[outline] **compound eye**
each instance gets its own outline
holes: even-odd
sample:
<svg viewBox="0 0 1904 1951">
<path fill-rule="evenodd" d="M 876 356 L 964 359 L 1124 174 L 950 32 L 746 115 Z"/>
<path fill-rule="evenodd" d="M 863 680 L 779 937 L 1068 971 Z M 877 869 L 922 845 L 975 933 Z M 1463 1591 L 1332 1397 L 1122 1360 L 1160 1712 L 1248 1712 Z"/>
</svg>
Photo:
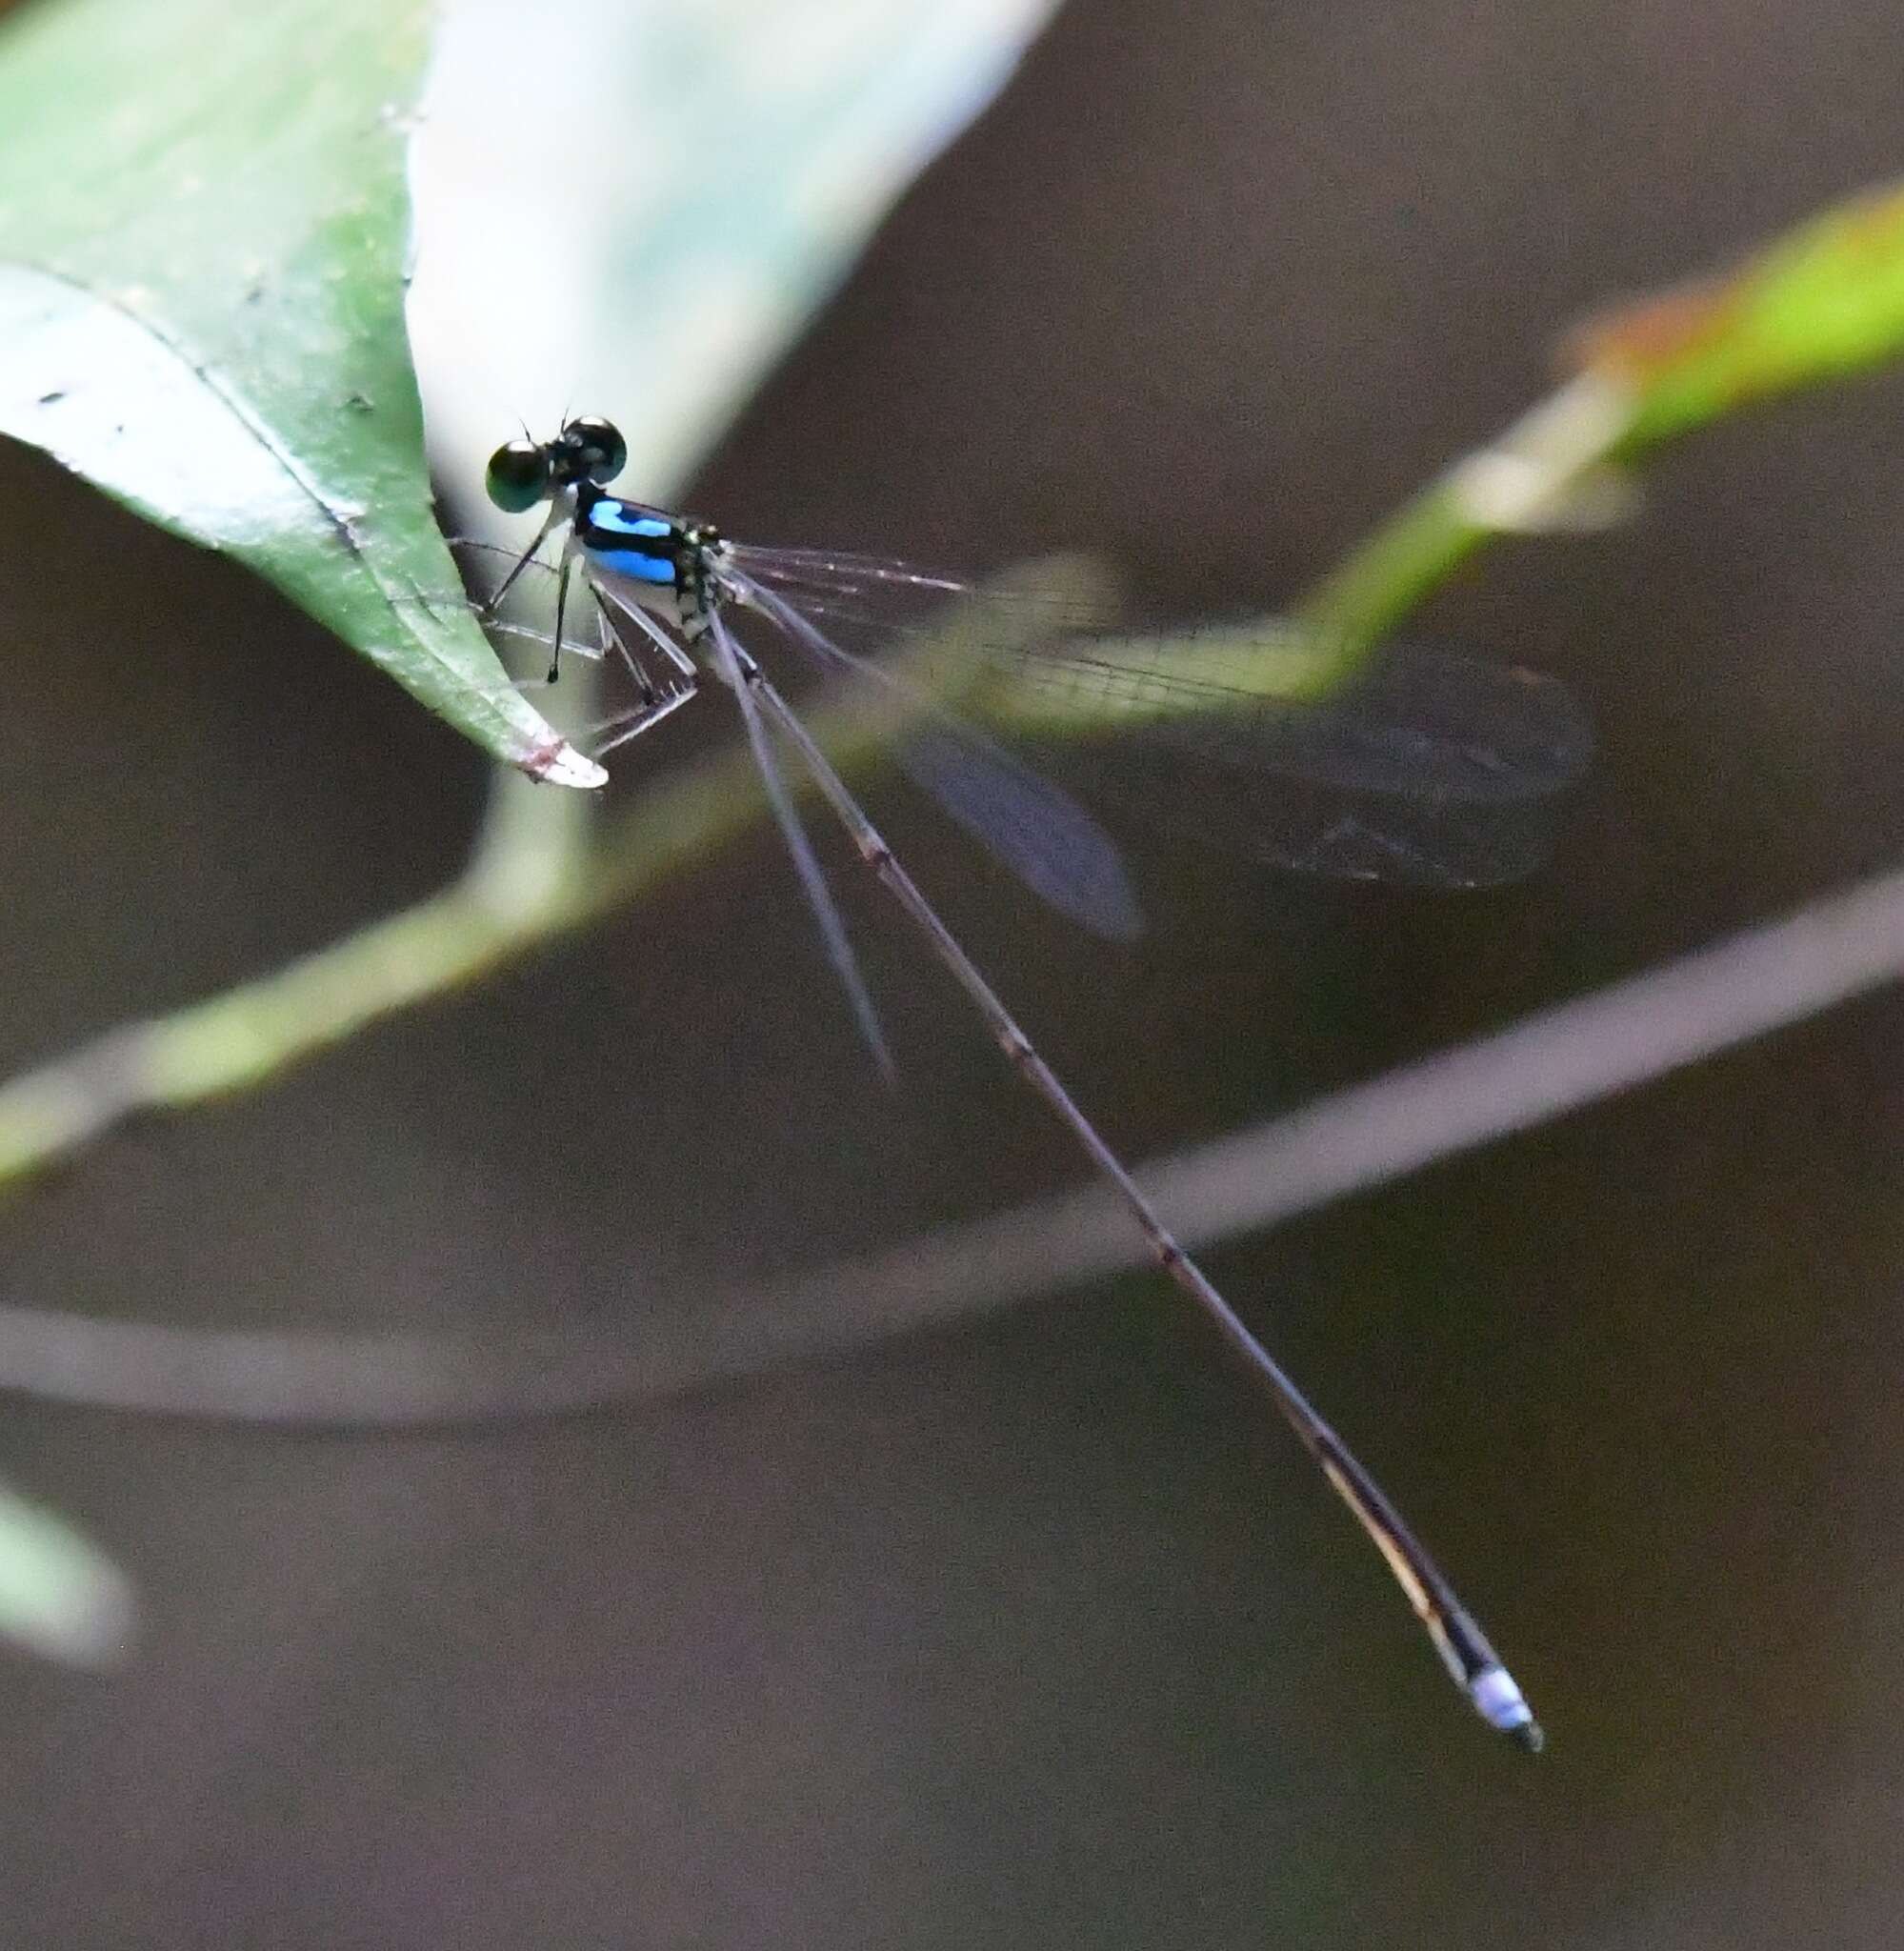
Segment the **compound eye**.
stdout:
<svg viewBox="0 0 1904 1951">
<path fill-rule="evenodd" d="M 561 438 L 590 480 L 596 486 L 606 485 L 621 473 L 627 462 L 627 445 L 614 424 L 603 418 L 591 416 L 571 420 L 564 427 Z"/>
<path fill-rule="evenodd" d="M 523 513 L 549 496 L 551 468 L 545 448 L 528 440 L 510 442 L 494 451 L 486 470 L 486 492 L 492 504 L 506 513 Z"/>
</svg>

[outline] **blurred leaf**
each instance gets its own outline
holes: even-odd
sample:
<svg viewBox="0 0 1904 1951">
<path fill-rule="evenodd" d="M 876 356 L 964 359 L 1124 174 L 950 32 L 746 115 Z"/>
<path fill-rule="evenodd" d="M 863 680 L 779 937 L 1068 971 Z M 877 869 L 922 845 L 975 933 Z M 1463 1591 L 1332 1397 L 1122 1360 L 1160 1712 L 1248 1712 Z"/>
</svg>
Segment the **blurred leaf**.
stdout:
<svg viewBox="0 0 1904 1951">
<path fill-rule="evenodd" d="M 402 113 L 414 92 L 430 10 L 421 0 L 290 0 L 236 10 L 217 0 L 41 0 L 0 27 L 0 430 L 32 444 L 166 529 L 245 561 L 494 755 L 567 785 L 595 785 L 602 777 L 515 693 L 470 615 L 408 600 L 456 581 L 434 519 L 402 312 L 407 210 Z"/>
<path fill-rule="evenodd" d="M 135 1619 L 130 1584 L 118 1569 L 63 1519 L 0 1487 L 0 1632 L 33 1650 L 69 1664 L 96 1668 L 115 1664 L 128 1649 Z"/>
<path fill-rule="evenodd" d="M 938 0 L 927 9 L 880 0 L 722 0 L 718 6 L 657 7 L 615 0 L 590 10 L 525 10 L 516 0 L 464 0 L 444 19 L 414 166 L 422 250 L 410 312 L 435 452 L 446 485 L 479 482 L 483 458 L 523 420 L 545 431 L 571 408 L 611 417 L 629 440 L 628 492 L 651 501 L 674 497 L 754 389 L 837 285 L 905 187 L 992 98 L 1056 0 Z M 521 104 L 554 98 L 571 126 L 591 131 L 610 164 L 587 169 L 580 193 L 551 192 L 547 127 Z M 481 505 L 456 524 L 495 537 Z M 508 278 L 497 277 L 498 239 L 507 239 Z"/>
<path fill-rule="evenodd" d="M 1808 386 L 1828 384 L 1872 370 L 1904 354 L 1904 189 L 1891 187 L 1846 200 L 1771 242 L 1728 274 L 1643 298 L 1610 311 L 1574 331 L 1566 352 L 1574 375 L 1489 446 L 1462 458 L 1360 541 L 1301 601 L 1295 614 L 1338 651 L 1338 674 L 1349 676 L 1381 637 L 1494 536 L 1538 525 L 1542 514 L 1570 509 L 1583 490 L 1603 494 L 1609 471 L 1734 410 Z"/>
<path fill-rule="evenodd" d="M 628 216 L 605 252 L 594 366 L 634 457 L 670 491 L 739 410 L 755 384 L 845 275 L 902 189 L 995 94 L 1055 0 L 935 0 L 931 7 L 896 7 L 875 0 L 731 0 L 718 9 L 646 8 L 626 19 L 624 55 L 643 168 L 615 186 Z M 668 386 L 631 385 L 629 344 L 670 376 Z"/>
<path fill-rule="evenodd" d="M 1593 320 L 1576 335 L 1572 350 L 1579 365 L 1624 384 L 1637 397 L 1625 445 L 1635 448 L 1686 432 L 1742 406 L 1808 385 L 1833 381 L 1894 359 L 1904 351 L 1904 189 L 1889 187 L 1837 205 L 1769 244 L 1730 274 L 1653 295 Z"/>
</svg>

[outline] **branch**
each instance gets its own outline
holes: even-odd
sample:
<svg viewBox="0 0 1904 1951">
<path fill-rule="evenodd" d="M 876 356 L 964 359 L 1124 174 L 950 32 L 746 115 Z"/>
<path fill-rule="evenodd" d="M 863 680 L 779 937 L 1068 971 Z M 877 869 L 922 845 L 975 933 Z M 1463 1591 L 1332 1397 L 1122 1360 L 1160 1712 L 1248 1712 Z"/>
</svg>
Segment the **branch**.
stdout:
<svg viewBox="0 0 1904 1951">
<path fill-rule="evenodd" d="M 820 1358 L 989 1311 L 1147 1261 L 1147 1251 L 1108 1197 L 1094 1189 L 1022 1208 L 832 1267 L 785 1286 L 724 1296 L 689 1321 L 668 1309 L 649 1309 L 629 1331 L 558 1330 L 529 1336 L 391 1337 L 184 1329 L 0 1307 L 0 1387 L 53 1400 L 202 1418 L 311 1426 L 422 1427 L 574 1413 L 617 1401 L 669 1395 Z M 1202 1245 L 1268 1225 L 1636 1086 L 1904 976 L 1904 871 L 1898 871 L 1476 1041 L 1431 1057 L 1215 1144 L 1147 1165 L 1137 1173 L 1188 1243 Z"/>
</svg>

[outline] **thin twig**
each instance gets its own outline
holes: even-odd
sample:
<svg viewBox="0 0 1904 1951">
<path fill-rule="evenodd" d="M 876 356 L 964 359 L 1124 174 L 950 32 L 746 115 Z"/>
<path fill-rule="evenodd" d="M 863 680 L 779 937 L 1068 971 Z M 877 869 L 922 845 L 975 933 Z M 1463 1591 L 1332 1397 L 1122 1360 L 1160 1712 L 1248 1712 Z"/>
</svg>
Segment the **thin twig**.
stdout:
<svg viewBox="0 0 1904 1951">
<path fill-rule="evenodd" d="M 303 1426 L 424 1427 L 571 1413 L 738 1379 L 996 1309 L 1144 1261 L 1107 1197 L 1092 1191 L 1035 1203 L 768 1290 L 732 1295 L 670 1325 L 669 1309 L 650 1308 L 631 1328 L 498 1336 L 392 1337 L 190 1330 L 0 1306 L 0 1386 L 49 1399 L 186 1417 Z M 1897 871 L 1598 992 L 1219 1142 L 1147 1165 L 1138 1174 L 1185 1238 L 1200 1245 L 1260 1228 L 1636 1086 L 1904 976 L 1904 871 Z"/>
<path fill-rule="evenodd" d="M 439 895 L 259 979 L 150 1022 L 122 1026 L 0 1087 L 0 1190 L 14 1186 L 75 1155 L 135 1114 L 177 1111 L 261 1085 L 384 1017 L 450 992 L 590 923 L 706 859 L 755 824 L 763 809 L 757 775 L 744 753 L 733 753 L 659 778 L 624 816 L 604 823 L 588 845 L 592 803 L 511 777 L 492 802 L 481 842 L 462 878 Z M 912 713 L 931 702 L 923 692 L 883 687 L 878 694 L 812 713 L 813 733 L 843 770 L 855 774 L 874 765 Z M 1102 573 L 1083 558 L 1067 556 L 1037 566 L 1040 584 L 1057 583 L 1080 613 L 1101 613 L 1112 595 Z M 916 660 L 921 676 L 943 675 L 930 647 Z"/>
</svg>

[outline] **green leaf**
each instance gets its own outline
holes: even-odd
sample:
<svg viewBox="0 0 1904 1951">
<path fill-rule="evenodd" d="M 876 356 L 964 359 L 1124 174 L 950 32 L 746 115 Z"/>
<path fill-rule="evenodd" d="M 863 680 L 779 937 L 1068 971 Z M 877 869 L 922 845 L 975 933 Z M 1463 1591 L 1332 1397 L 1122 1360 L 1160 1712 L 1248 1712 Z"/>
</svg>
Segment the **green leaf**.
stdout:
<svg viewBox="0 0 1904 1951">
<path fill-rule="evenodd" d="M 1605 313 L 1573 332 L 1568 351 L 1574 376 L 1488 447 L 1464 458 L 1369 534 L 1300 604 L 1300 620 L 1339 650 L 1338 669 L 1346 677 L 1381 636 L 1495 535 L 1525 529 L 1527 512 L 1557 513 L 1606 500 L 1619 469 L 1667 441 L 1765 399 L 1857 376 L 1904 355 L 1904 188 L 1892 186 L 1848 198 L 1763 246 L 1729 273 L 1646 295 Z"/>
<path fill-rule="evenodd" d="M 439 472 L 447 490 L 473 492 L 457 523 L 492 540 L 533 532 L 499 524 L 479 493 L 484 458 L 522 423 L 546 433 L 571 410 L 609 416 L 627 437 L 630 460 L 617 491 L 662 503 L 673 497 L 840 279 L 907 184 L 992 98 L 1056 0 L 937 0 L 929 8 L 872 5 L 866 0 L 721 0 L 721 5 L 537 10 L 463 6 L 446 15 L 434 58 L 428 116 L 411 162 L 422 249 L 409 312 Z M 567 126 L 591 132 L 590 163 L 568 191 L 542 116 L 522 113 L 524 101 L 559 100 Z"/>
<path fill-rule="evenodd" d="M 430 9 L 419 0 L 295 0 L 242 10 L 214 0 L 41 0 L 0 27 L 0 431 L 36 446 L 164 528 L 247 563 L 491 753 L 540 777 L 588 787 L 604 776 L 515 693 L 473 618 L 454 605 L 423 606 L 416 593 L 457 587 L 434 517 L 403 315 L 406 202 L 403 121 L 424 55 Z"/>
<path fill-rule="evenodd" d="M 1633 416 L 1624 443 L 1630 450 L 1685 432 L 1734 410 L 1806 386 L 1832 382 L 1895 359 L 1904 349 L 1904 189 L 1892 186 L 1847 200 L 1769 243 L 1730 274 L 1649 296 L 1592 323 L 1576 336 L 1574 351 L 1583 366 L 1630 389 L 1634 397 Z"/>
<path fill-rule="evenodd" d="M 128 1650 L 133 1630 L 135 1610 L 130 1584 L 121 1572 L 65 1520 L 0 1485 L 0 1633 L 36 1651 L 71 1665 L 99 1668 L 114 1664 Z"/>
</svg>

